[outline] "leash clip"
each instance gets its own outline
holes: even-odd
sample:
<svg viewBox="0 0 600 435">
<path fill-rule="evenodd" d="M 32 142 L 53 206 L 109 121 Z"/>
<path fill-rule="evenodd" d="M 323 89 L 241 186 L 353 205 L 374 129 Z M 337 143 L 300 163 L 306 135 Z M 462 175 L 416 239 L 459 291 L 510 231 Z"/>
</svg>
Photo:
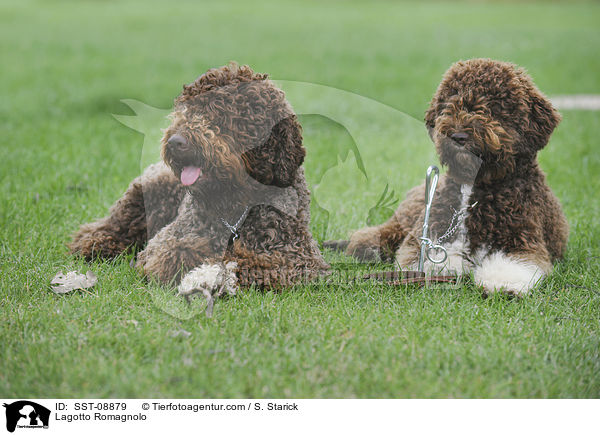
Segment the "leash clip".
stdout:
<svg viewBox="0 0 600 435">
<path fill-rule="evenodd" d="M 447 251 L 442 246 L 434 244 L 428 237 L 429 229 L 429 222 L 431 209 L 439 177 L 439 167 L 432 165 L 428 167 L 426 175 L 425 198 L 425 203 L 426 205 L 422 236 L 420 237 L 421 245 L 418 268 L 419 272 L 424 272 L 424 264 L 425 258 L 436 264 L 446 261 L 447 257 Z M 443 251 L 443 260 L 435 260 L 431 258 L 430 251 Z"/>
</svg>

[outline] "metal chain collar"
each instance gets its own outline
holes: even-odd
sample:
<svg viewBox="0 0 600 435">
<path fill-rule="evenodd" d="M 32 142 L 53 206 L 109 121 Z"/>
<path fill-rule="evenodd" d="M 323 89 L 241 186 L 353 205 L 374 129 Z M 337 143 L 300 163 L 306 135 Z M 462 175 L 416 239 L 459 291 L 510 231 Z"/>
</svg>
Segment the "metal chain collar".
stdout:
<svg viewBox="0 0 600 435">
<path fill-rule="evenodd" d="M 225 219 L 221 217 L 220 219 L 223 223 L 230 231 L 233 235 L 233 240 L 235 241 L 238 237 L 239 239 L 239 233 L 238 231 L 241 224 L 247 216 L 249 209 L 247 205 L 245 209 L 245 210 L 238 220 L 234 226 L 230 225 Z"/>
<path fill-rule="evenodd" d="M 443 242 L 454 234 L 462 224 L 467 215 L 468 210 L 476 206 L 477 202 L 473 204 L 465 207 L 457 211 L 455 210 L 449 226 L 445 233 L 440 237 L 439 237 L 435 243 L 431 239 L 424 237 L 419 238 L 426 247 L 425 254 L 428 260 L 435 264 L 439 264 L 445 262 L 447 258 L 447 251 L 442 245 Z M 437 259 L 431 256 L 432 250 L 436 253 L 442 253 L 441 258 Z"/>
<path fill-rule="evenodd" d="M 477 201 L 471 205 L 465 207 L 459 210 L 454 212 L 449 226 L 445 233 L 440 237 L 437 240 L 436 244 L 441 244 L 445 240 L 453 235 L 462 224 L 467 215 L 468 211 L 477 205 Z"/>
</svg>

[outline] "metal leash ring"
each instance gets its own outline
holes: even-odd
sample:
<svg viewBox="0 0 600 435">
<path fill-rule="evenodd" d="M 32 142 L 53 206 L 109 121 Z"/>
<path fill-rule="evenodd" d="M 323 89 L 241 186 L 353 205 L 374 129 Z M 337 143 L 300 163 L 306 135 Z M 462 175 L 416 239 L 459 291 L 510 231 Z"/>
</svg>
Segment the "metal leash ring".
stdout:
<svg viewBox="0 0 600 435">
<path fill-rule="evenodd" d="M 427 259 L 431 262 L 435 264 L 440 264 L 446 261 L 448 256 L 447 251 L 443 246 L 435 244 L 428 238 L 421 237 L 420 239 L 422 244 L 425 247 L 424 251 Z M 442 259 L 436 259 L 431 257 L 431 251 L 435 251 L 437 253 L 442 252 L 443 254 Z"/>
<path fill-rule="evenodd" d="M 444 263 L 447 259 L 448 255 L 446 250 L 443 246 L 439 245 L 433 245 L 428 247 L 426 251 L 426 255 L 427 259 L 433 263 L 437 264 Z M 443 257 L 442 258 L 437 260 L 431 257 L 430 253 L 432 252 L 430 251 L 434 251 L 437 253 L 441 251 L 443 253 Z"/>
</svg>

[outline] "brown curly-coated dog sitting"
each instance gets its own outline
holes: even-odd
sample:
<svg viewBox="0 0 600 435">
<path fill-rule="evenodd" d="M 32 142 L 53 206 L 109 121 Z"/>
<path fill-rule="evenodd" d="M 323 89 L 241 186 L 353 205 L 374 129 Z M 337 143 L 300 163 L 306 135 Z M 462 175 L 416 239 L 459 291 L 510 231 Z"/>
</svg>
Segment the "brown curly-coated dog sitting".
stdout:
<svg viewBox="0 0 600 435">
<path fill-rule="evenodd" d="M 426 260 L 426 270 L 451 272 L 459 274 L 473 272 L 475 281 L 487 292 L 498 290 L 515 294 L 524 294 L 552 270 L 552 262 L 563 257 L 568 235 L 568 226 L 558 201 L 546 183 L 545 177 L 537 162 L 537 152 L 547 144 L 551 134 L 561 119 L 546 97 L 538 90 L 524 71 L 511 64 L 484 59 L 475 59 L 456 63 L 446 72 L 425 116 L 426 124 L 441 161 L 448 169 L 440 178 L 431 213 L 429 238 L 442 244 L 448 252 L 448 259 L 440 267 Z M 400 267 L 416 270 L 424 216 L 425 186 L 421 185 L 410 191 L 393 216 L 382 225 L 361 229 L 352 235 L 350 241 L 326 242 L 326 246 L 341 249 L 361 259 L 395 259 Z"/>
<path fill-rule="evenodd" d="M 248 67 L 231 64 L 217 69 L 211 69 L 185 88 L 175 102 L 171 122 L 162 139 L 162 162 L 148 167 L 142 175 L 133 181 L 124 195 L 110 210 L 110 215 L 96 222 L 81 226 L 69 246 L 71 251 L 90 259 L 97 256 L 113 258 L 133 246 L 144 249 L 137 254 L 137 268 L 164 283 L 180 281 L 186 272 L 192 270 L 179 285 L 180 293 L 187 294 L 197 291 L 234 292 L 238 286 L 282 286 L 320 275 L 328 268 L 309 230 L 309 193 L 302 168 L 305 152 L 302 143 L 301 127 L 283 92 L 275 87 L 265 74 L 256 74 Z"/>
</svg>

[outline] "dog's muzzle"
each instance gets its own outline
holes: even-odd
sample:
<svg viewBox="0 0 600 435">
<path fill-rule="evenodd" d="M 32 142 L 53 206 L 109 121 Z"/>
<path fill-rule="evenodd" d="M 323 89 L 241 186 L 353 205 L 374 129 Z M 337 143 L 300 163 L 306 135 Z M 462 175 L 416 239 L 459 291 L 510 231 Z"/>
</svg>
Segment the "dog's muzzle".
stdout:
<svg viewBox="0 0 600 435">
<path fill-rule="evenodd" d="M 183 149 L 187 146 L 187 143 L 184 137 L 178 134 L 174 134 L 169 138 L 167 142 L 167 146 L 169 149 L 169 151 L 175 153 L 182 150 Z"/>
<path fill-rule="evenodd" d="M 466 142 L 469 138 L 468 134 L 464 132 L 456 132 L 451 135 L 451 139 L 456 142 L 457 145 L 464 146 Z"/>
</svg>

